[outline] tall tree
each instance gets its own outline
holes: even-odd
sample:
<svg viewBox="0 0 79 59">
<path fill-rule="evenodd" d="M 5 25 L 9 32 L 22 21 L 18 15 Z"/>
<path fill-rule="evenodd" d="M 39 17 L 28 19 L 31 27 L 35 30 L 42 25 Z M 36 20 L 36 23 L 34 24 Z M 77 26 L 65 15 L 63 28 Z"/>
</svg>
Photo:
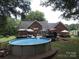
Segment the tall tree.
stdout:
<svg viewBox="0 0 79 59">
<path fill-rule="evenodd" d="M 62 16 L 67 19 L 71 19 L 69 18 L 75 19 L 73 20 L 79 19 L 79 0 L 48 0 L 46 1 L 42 2 L 44 3 L 40 3 L 45 6 L 51 6 L 55 12 L 55 10 L 58 10 L 60 11 L 63 12 Z"/>
<path fill-rule="evenodd" d="M 45 20 L 44 15 L 42 12 L 38 11 L 31 11 L 30 14 L 29 12 L 27 16 L 26 14 L 26 18 L 23 20 L 33 20 L 44 21 Z"/>
<path fill-rule="evenodd" d="M 7 16 L 11 16 L 12 13 L 16 18 L 18 16 L 16 15 L 21 15 L 23 19 L 23 15 L 25 15 L 30 9 L 30 2 L 29 1 L 21 0 L 0 0 L 0 32 L 4 30 L 2 29 L 5 29 L 7 21 Z M 17 7 L 21 9 L 22 11 L 23 12 L 17 11 L 16 7 L 17 9 Z"/>
<path fill-rule="evenodd" d="M 20 21 L 21 20 L 16 20 L 12 18 L 8 17 L 7 18 L 7 22 L 6 26 L 5 31 L 6 34 L 13 35 L 17 33 L 17 26 L 19 25 Z"/>
</svg>

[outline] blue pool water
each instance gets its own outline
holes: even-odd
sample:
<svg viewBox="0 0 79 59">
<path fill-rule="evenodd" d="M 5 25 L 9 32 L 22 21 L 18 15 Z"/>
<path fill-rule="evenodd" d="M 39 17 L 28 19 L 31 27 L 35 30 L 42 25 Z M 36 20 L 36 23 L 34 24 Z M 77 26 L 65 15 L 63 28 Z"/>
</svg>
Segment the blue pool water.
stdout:
<svg viewBox="0 0 79 59">
<path fill-rule="evenodd" d="M 14 45 L 33 45 L 46 43 L 52 41 L 47 38 L 17 38 L 17 39 L 10 41 L 9 40 L 9 44 Z"/>
</svg>

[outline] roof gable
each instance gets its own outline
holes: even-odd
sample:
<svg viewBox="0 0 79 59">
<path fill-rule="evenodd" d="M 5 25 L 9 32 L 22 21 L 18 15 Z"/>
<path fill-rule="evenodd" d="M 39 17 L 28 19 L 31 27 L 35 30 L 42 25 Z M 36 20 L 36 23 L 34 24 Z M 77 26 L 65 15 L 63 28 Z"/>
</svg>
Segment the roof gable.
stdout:
<svg viewBox="0 0 79 59">
<path fill-rule="evenodd" d="M 18 29 L 26 29 L 36 21 L 21 21 L 20 26 L 19 24 Z M 42 25 L 42 30 L 46 30 L 48 26 L 48 22 L 46 21 L 37 21 L 38 23 Z"/>
<path fill-rule="evenodd" d="M 31 25 L 29 27 L 36 23 L 37 24 L 41 26 L 41 24 L 36 20 L 34 21 L 33 21 Z"/>
<path fill-rule="evenodd" d="M 66 26 L 61 22 L 58 22 L 57 26 L 56 27 L 61 24 L 66 30 L 68 30 Z"/>
<path fill-rule="evenodd" d="M 37 21 L 36 20 L 27 28 L 33 28 L 31 29 L 35 28 L 39 28 L 42 29 L 42 25 Z"/>
</svg>

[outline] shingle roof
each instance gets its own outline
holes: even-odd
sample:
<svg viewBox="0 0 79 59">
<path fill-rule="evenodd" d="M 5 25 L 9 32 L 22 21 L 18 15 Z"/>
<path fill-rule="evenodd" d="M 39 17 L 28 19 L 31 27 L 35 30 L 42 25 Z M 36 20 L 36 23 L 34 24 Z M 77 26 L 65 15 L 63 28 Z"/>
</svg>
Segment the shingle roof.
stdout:
<svg viewBox="0 0 79 59">
<path fill-rule="evenodd" d="M 46 21 L 38 21 L 42 26 L 42 30 L 47 30 L 48 29 L 55 28 L 59 22 L 57 23 L 49 23 Z M 35 21 L 21 21 L 21 23 L 18 27 L 18 29 L 26 29 Z"/>
<path fill-rule="evenodd" d="M 33 21 L 21 21 L 21 22 L 18 28 L 21 29 L 26 29 L 31 25 Z"/>
<path fill-rule="evenodd" d="M 55 28 L 56 27 L 58 23 L 48 23 L 48 29 Z"/>
<path fill-rule="evenodd" d="M 22 21 L 20 25 L 19 24 L 18 29 L 26 29 L 35 21 Z M 48 25 L 47 26 L 48 22 L 46 21 L 39 21 L 40 25 L 41 24 L 43 29 L 41 30 L 46 30 Z"/>
</svg>

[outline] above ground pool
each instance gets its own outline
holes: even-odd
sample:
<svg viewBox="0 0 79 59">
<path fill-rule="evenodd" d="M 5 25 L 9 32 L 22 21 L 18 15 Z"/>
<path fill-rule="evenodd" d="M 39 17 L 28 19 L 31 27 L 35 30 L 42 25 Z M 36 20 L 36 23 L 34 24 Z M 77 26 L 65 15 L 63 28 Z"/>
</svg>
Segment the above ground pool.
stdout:
<svg viewBox="0 0 79 59">
<path fill-rule="evenodd" d="M 34 45 L 46 43 L 52 41 L 47 38 L 16 38 L 15 40 L 9 41 L 9 44 L 14 45 Z"/>
<path fill-rule="evenodd" d="M 9 41 L 9 43 L 11 46 L 11 54 L 17 56 L 25 56 L 29 58 L 29 57 L 33 56 L 44 53 L 50 50 L 51 48 L 51 39 L 45 38 L 16 38 L 16 39 Z"/>
</svg>

